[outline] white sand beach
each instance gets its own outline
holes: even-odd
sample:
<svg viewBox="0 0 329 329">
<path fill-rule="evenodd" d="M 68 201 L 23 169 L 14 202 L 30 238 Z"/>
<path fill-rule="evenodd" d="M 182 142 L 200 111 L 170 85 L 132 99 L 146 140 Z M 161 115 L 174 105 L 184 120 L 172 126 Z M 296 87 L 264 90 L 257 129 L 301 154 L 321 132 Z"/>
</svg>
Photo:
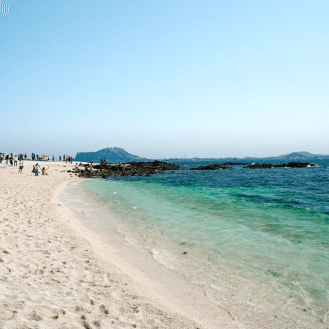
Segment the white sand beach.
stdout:
<svg viewBox="0 0 329 329">
<path fill-rule="evenodd" d="M 31 171 L 33 163 L 25 160 L 23 174 L 18 174 L 18 168 L 4 164 L 0 165 L 0 184 L 1 188 L 0 209 L 0 328 L 62 328 L 224 328 L 228 329 L 241 328 L 229 312 L 212 304 L 198 292 L 193 290 L 171 291 L 139 269 L 127 262 L 117 254 L 115 248 L 103 242 L 100 237 L 86 228 L 62 202 L 58 201 L 57 196 L 65 187 L 68 182 L 81 179 L 73 174 L 67 173 L 74 165 L 56 162 L 46 163 L 45 167 L 49 166 L 48 175 L 36 177 Z"/>
</svg>

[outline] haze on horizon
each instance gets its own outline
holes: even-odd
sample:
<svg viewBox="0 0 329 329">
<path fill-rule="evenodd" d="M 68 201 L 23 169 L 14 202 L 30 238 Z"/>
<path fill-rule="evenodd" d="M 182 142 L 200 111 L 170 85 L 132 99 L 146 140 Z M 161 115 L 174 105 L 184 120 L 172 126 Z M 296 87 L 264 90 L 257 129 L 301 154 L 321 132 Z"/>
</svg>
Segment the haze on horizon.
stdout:
<svg viewBox="0 0 329 329">
<path fill-rule="evenodd" d="M 296 151 L 306 151 L 317 154 L 329 154 L 329 78 L 329 1 L 323 1 L 214 1 L 162 1 L 112 0 L 68 2 L 60 0 L 54 2 L 7 0 L 10 10 L 9 16 L 0 17 L 1 62 L 0 85 L 0 152 L 22 152 L 54 155 L 96 151 L 108 147 L 120 147 L 133 154 L 148 158 L 276 156 Z"/>
</svg>

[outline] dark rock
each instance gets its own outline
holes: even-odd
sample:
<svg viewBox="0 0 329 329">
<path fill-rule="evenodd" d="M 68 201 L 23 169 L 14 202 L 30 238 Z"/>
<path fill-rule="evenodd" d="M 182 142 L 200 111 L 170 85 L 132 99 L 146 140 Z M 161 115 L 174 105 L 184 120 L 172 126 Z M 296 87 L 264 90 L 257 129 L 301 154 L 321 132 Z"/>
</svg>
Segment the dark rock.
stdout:
<svg viewBox="0 0 329 329">
<path fill-rule="evenodd" d="M 265 163 L 263 164 L 255 164 L 244 167 L 244 168 L 255 169 L 269 169 L 275 167 L 271 164 L 267 164 Z"/>
<path fill-rule="evenodd" d="M 220 164 L 212 164 L 205 166 L 201 166 L 194 168 L 190 168 L 190 170 L 212 170 L 229 169 L 233 169 L 230 167 L 224 166 Z"/>
<path fill-rule="evenodd" d="M 106 178 L 112 176 L 145 176 L 149 177 L 150 175 L 160 173 L 167 170 L 175 170 L 182 169 L 178 166 L 170 163 L 158 161 L 152 162 L 132 162 L 121 164 L 109 164 L 103 161 L 102 164 L 94 165 L 92 169 L 97 169 L 97 171 L 90 172 L 89 170 L 82 170 L 80 176 L 88 178 L 91 177 L 97 177 Z"/>
<path fill-rule="evenodd" d="M 250 163 L 237 163 L 231 162 L 227 162 L 225 163 L 220 164 L 223 165 L 228 166 L 241 165 L 246 165 Z"/>
<path fill-rule="evenodd" d="M 288 167 L 291 168 L 304 168 L 309 166 L 314 167 L 315 165 L 310 163 L 304 162 L 306 163 L 296 162 L 289 162 L 287 165 L 286 163 L 273 165 L 274 164 L 255 164 L 244 167 L 244 168 L 253 169 L 263 169 L 280 168 Z"/>
</svg>

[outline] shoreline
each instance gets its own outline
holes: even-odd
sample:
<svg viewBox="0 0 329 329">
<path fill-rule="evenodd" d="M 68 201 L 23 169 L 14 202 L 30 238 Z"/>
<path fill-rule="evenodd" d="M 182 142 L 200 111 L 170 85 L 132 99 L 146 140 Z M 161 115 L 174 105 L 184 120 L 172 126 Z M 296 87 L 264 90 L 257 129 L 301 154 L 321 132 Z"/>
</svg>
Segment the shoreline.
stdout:
<svg viewBox="0 0 329 329">
<path fill-rule="evenodd" d="M 239 299 L 239 294 L 230 294 L 230 277 L 226 276 L 220 280 L 207 280 L 211 276 L 211 267 L 209 272 L 203 271 L 205 276 L 194 267 L 195 274 L 184 256 L 180 256 L 185 247 L 178 249 L 173 248 L 177 243 L 177 239 L 173 240 L 167 235 L 165 240 L 161 240 L 162 234 L 153 236 L 152 229 L 148 231 L 149 224 L 145 225 L 140 220 L 149 215 L 146 211 L 141 216 L 136 216 L 132 206 L 142 209 L 148 209 L 149 203 L 156 205 L 157 212 L 168 209 L 175 215 L 175 203 L 171 209 L 161 194 L 154 200 L 150 194 L 143 193 L 143 199 L 147 195 L 150 201 L 147 205 L 137 196 L 139 187 L 144 191 L 143 185 L 131 186 L 127 183 L 128 187 L 116 181 L 86 180 L 80 187 L 72 185 L 69 191 L 73 197 L 68 199 L 68 205 L 77 212 L 77 216 L 84 225 L 101 237 L 104 241 L 117 249 L 117 253 L 126 261 L 141 271 L 152 280 L 165 287 L 168 291 L 175 291 L 180 298 L 190 292 L 195 296 L 205 296 L 212 303 L 229 311 L 236 326 L 240 328 L 280 328 L 285 325 L 290 328 L 303 328 L 307 325 L 313 328 L 325 328 L 325 322 L 321 323 L 321 318 L 315 316 L 312 310 L 305 305 L 286 300 L 268 287 L 257 283 L 262 283 L 262 278 L 258 281 L 253 277 L 249 280 L 244 280 L 240 286 L 244 299 Z M 157 263 L 161 262 L 159 273 L 149 265 L 143 267 L 143 264 Z M 163 285 L 163 280 L 168 271 L 174 276 Z M 178 288 L 170 284 L 173 280 L 180 283 Z M 115 197 L 120 195 L 128 200 L 120 201 Z M 203 253 L 192 253 L 188 250 L 189 254 L 195 257 Z M 230 250 L 240 252 L 232 245 Z M 134 187 L 135 194 L 129 194 Z M 159 233 L 163 226 L 157 226 Z M 221 273 L 221 268 L 217 268 L 217 273 Z M 198 258 L 194 258 L 194 266 Z M 162 200 L 160 205 L 156 200 Z M 160 239 L 155 241 L 154 236 Z M 147 237 L 147 232 L 152 234 Z M 112 192 L 115 196 L 112 200 Z M 145 226 L 145 230 L 140 231 Z M 192 235 L 187 235 L 190 239 Z M 257 299 L 260 295 L 261 300 Z M 257 271 L 253 274 L 257 275 Z"/>
<path fill-rule="evenodd" d="M 106 233 L 102 234 L 91 227 L 95 218 L 88 218 L 88 215 L 83 215 L 64 203 L 63 199 L 70 195 L 73 191 L 67 191 L 67 185 L 72 184 L 69 182 L 57 195 L 62 205 L 70 209 L 71 215 L 70 226 L 91 243 L 95 252 L 106 262 L 109 262 L 138 284 L 141 289 L 140 293 L 170 308 L 174 311 L 188 316 L 198 323 L 204 323 L 205 328 L 221 328 L 220 323 L 225 318 L 225 328 L 231 328 L 228 322 L 232 322 L 233 328 L 238 328 L 245 329 L 244 325 L 238 322 L 230 312 L 222 306 L 211 301 L 207 296 L 205 290 L 201 287 L 187 281 L 183 274 L 166 266 L 154 258 L 152 252 L 148 249 L 142 246 L 133 244 L 122 237 L 115 236 Z M 98 205 L 92 205 L 91 208 L 95 211 L 93 207 Z M 77 197 L 81 200 L 81 196 Z M 148 287 L 147 291 L 144 289 Z"/>
<path fill-rule="evenodd" d="M 96 234 L 87 229 L 63 203 L 57 199 L 57 195 L 64 190 L 68 183 L 79 179 L 75 176 L 63 171 L 75 165 L 55 162 L 44 164 L 50 167 L 49 176 L 36 177 L 31 172 L 32 162 L 25 162 L 22 176 L 17 173 L 17 167 L 2 165 L 0 171 L 2 191 L 0 219 L 2 223 L 0 245 L 3 254 L 0 265 L 0 328 L 14 328 L 26 325 L 32 325 L 36 328 L 108 328 L 113 326 L 117 328 L 238 328 L 229 314 L 218 307 L 212 311 L 216 319 L 207 318 L 210 314 L 196 314 L 201 302 L 189 295 L 182 301 L 173 298 L 164 287 L 148 278 L 144 273 L 122 259 L 114 248 L 106 243 Z M 185 302 L 189 299 L 190 304 Z"/>
</svg>

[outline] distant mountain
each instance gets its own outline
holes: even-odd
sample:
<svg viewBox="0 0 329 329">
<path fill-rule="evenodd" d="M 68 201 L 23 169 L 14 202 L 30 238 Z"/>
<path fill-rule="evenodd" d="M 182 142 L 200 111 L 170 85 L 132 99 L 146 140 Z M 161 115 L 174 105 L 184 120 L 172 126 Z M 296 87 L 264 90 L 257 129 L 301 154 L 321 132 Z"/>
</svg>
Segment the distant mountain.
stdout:
<svg viewBox="0 0 329 329">
<path fill-rule="evenodd" d="M 75 161 L 84 162 L 88 162 L 99 163 L 101 159 L 107 159 L 107 163 L 121 163 L 137 161 L 153 161 L 153 160 L 144 158 L 128 153 L 124 149 L 116 147 L 108 148 L 102 149 L 96 152 L 78 152 L 75 158 Z M 194 158 L 190 159 L 186 158 L 177 158 L 165 159 L 164 161 L 168 162 L 169 161 L 174 162 L 181 161 L 206 161 L 217 160 L 229 161 L 242 160 L 249 161 L 258 159 L 267 160 L 297 161 L 304 161 L 311 158 L 325 159 L 329 159 L 329 155 L 312 154 L 308 152 L 294 152 L 278 156 L 268 157 L 246 157 L 242 159 L 234 158 L 221 158 L 217 159 L 213 158 Z"/>
<path fill-rule="evenodd" d="M 311 158 L 328 159 L 329 157 L 329 155 L 313 154 L 308 152 L 302 151 L 304 152 L 293 152 L 289 154 L 285 154 L 283 155 L 270 157 L 260 158 L 263 159 L 269 159 L 288 160 L 303 160 Z M 257 159 L 257 157 L 246 157 L 243 159 Z"/>
<path fill-rule="evenodd" d="M 183 162 L 200 161 L 208 161 L 208 162 L 213 160 L 217 161 L 234 162 L 238 161 L 239 162 L 242 160 L 248 162 L 260 160 L 265 161 L 277 160 L 280 161 L 298 161 L 296 162 L 305 161 L 308 159 L 329 159 L 329 155 L 317 154 L 313 154 L 308 152 L 302 151 L 304 152 L 293 152 L 289 154 L 279 155 L 281 156 L 259 157 L 255 157 L 249 156 L 242 158 L 235 158 L 230 157 L 224 158 L 176 158 L 164 159 L 164 161 L 177 162 Z"/>
<path fill-rule="evenodd" d="M 78 152 L 75 158 L 75 161 L 84 162 L 88 162 L 99 163 L 101 159 L 107 159 L 108 164 L 109 163 L 117 163 L 121 162 L 121 163 L 137 161 L 147 161 L 147 159 L 139 157 L 140 156 L 133 155 L 125 151 L 124 149 L 116 147 L 112 147 L 114 148 L 108 148 L 102 149 L 96 152 Z"/>
<path fill-rule="evenodd" d="M 313 158 L 317 157 L 320 158 L 324 158 L 324 157 L 328 158 L 329 156 L 329 155 L 326 155 L 312 154 L 308 152 L 292 152 L 292 153 L 284 155 L 282 155 L 275 158 L 280 159 L 300 159 Z"/>
</svg>

